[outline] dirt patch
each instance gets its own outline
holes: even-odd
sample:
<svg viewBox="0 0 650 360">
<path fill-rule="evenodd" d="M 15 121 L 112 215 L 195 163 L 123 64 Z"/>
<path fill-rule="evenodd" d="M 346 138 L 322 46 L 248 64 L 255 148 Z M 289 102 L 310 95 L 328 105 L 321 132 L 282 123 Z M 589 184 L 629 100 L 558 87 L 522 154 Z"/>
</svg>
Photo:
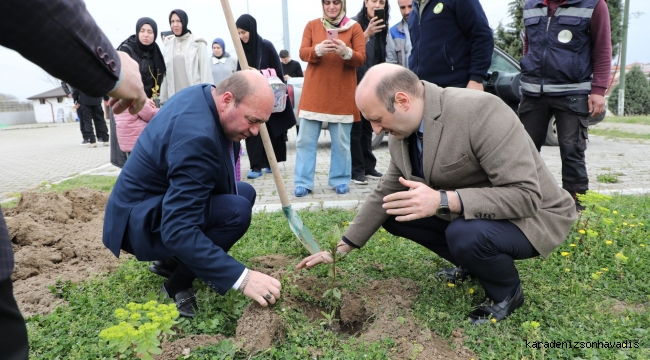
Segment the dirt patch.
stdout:
<svg viewBox="0 0 650 360">
<path fill-rule="evenodd" d="M 54 296 L 48 287 L 56 284 L 57 279 L 79 282 L 88 279 L 91 275 L 113 271 L 120 262 L 102 244 L 102 234 L 104 210 L 108 197 L 108 193 L 83 188 L 66 191 L 62 194 L 24 192 L 16 208 L 6 210 L 7 225 L 15 254 L 15 268 L 12 278 L 14 282 L 14 293 L 21 311 L 26 317 L 36 314 L 46 314 L 54 310 L 62 301 Z"/>
<path fill-rule="evenodd" d="M 226 338 L 221 335 L 192 335 L 177 340 L 173 342 L 166 340 L 162 342 L 161 347 L 163 352 L 161 355 L 154 357 L 158 360 L 175 360 L 182 356 L 186 356 L 191 354 L 191 350 L 197 348 L 212 345 L 217 345 L 222 340 Z"/>
<path fill-rule="evenodd" d="M 619 300 L 615 299 L 612 307 L 611 308 L 611 312 L 615 314 L 624 314 L 628 311 L 635 313 L 639 313 L 644 312 L 648 308 L 650 308 L 650 304 L 645 304 L 641 303 L 637 304 L 630 304 L 624 301 Z"/>
</svg>

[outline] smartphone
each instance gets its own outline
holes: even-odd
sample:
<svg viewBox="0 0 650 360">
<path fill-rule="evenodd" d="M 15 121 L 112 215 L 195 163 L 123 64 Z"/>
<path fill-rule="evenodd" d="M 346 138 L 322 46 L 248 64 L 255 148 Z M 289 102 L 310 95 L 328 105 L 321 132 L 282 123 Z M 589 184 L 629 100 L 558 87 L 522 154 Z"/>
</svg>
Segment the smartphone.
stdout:
<svg viewBox="0 0 650 360">
<path fill-rule="evenodd" d="M 374 11 L 375 17 L 376 17 L 382 21 L 382 23 L 385 23 L 385 9 L 375 9 Z"/>
<path fill-rule="evenodd" d="M 334 29 L 327 29 L 327 39 L 330 40 L 338 39 L 338 30 Z"/>
</svg>

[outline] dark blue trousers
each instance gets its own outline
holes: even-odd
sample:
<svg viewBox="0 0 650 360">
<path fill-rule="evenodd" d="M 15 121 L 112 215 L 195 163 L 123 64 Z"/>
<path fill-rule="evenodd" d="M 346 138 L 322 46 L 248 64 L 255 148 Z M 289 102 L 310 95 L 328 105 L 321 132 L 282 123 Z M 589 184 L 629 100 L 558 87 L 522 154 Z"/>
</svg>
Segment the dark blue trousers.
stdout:
<svg viewBox="0 0 650 360">
<path fill-rule="evenodd" d="M 497 302 L 502 302 L 519 283 L 519 274 L 514 264 L 514 260 L 528 259 L 539 255 L 523 233 L 512 222 L 505 220 L 467 220 L 461 217 L 449 222 L 436 217 L 432 217 L 406 222 L 397 222 L 394 216 L 390 216 L 383 226 L 387 231 L 396 236 L 407 238 L 429 249 L 456 266 L 461 266 L 469 270 L 474 278 L 478 279 L 485 291 L 487 297 Z"/>
<path fill-rule="evenodd" d="M 211 197 L 208 220 L 203 229 L 204 234 L 217 246 L 228 252 L 233 245 L 246 233 L 250 225 L 252 213 L 252 208 L 255 202 L 256 196 L 256 191 L 250 184 L 243 182 L 237 182 L 238 191 L 238 195 L 224 194 L 215 195 Z M 194 279 L 197 276 L 185 265 L 181 262 L 176 270 L 181 272 L 186 277 Z"/>
</svg>

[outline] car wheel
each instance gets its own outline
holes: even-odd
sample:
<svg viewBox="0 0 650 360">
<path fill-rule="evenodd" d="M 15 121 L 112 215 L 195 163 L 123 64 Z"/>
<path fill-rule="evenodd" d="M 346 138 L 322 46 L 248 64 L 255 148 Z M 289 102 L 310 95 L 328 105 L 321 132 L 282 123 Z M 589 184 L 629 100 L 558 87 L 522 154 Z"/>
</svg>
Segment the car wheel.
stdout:
<svg viewBox="0 0 650 360">
<path fill-rule="evenodd" d="M 555 119 L 554 115 L 549 122 L 548 128 L 545 145 L 550 146 L 558 146 L 559 144 L 557 133 L 556 119 Z"/>
<path fill-rule="evenodd" d="M 372 149 L 375 149 L 380 146 L 383 140 L 384 136 L 385 133 L 383 131 L 378 135 L 373 132 L 372 135 L 372 139 L 371 143 L 372 145 Z"/>
</svg>

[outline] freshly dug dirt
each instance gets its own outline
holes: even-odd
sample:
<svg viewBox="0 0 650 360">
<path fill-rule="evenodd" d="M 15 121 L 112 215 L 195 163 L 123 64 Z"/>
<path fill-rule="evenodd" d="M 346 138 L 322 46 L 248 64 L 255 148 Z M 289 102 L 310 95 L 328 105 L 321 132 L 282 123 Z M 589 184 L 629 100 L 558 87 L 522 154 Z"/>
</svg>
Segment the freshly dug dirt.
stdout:
<svg viewBox="0 0 650 360">
<path fill-rule="evenodd" d="M 343 292 L 342 305 L 337 317 L 340 321 L 334 323 L 330 330 L 338 333 L 356 337 L 369 343 L 388 338 L 392 339 L 398 344 L 390 356 L 394 360 L 411 359 L 443 359 L 447 360 L 478 359 L 477 355 L 463 345 L 463 329 L 453 330 L 452 338 L 455 348 L 451 348 L 450 341 L 442 339 L 422 325 L 412 314 L 413 300 L 420 291 L 411 279 L 400 279 L 376 280 L 356 293 Z M 292 260 L 277 254 L 251 259 L 255 269 L 278 278 L 287 277 L 291 280 L 284 285 L 281 307 L 302 311 L 311 321 L 320 322 L 325 319 L 320 312 L 327 309 L 313 301 L 304 301 L 308 297 L 318 302 L 322 299 L 322 295 L 327 286 L 326 280 L 308 275 L 304 272 L 290 272 L 286 268 Z M 276 307 L 262 307 L 252 302 L 246 309 L 238 324 L 234 343 L 252 354 L 269 348 L 283 339 L 285 326 L 281 317 L 276 314 Z M 206 344 L 185 343 L 186 339 L 181 339 L 170 344 L 163 344 L 163 355 L 155 359 L 175 359 L 181 355 L 187 355 L 189 350 Z M 312 358 L 320 358 L 321 352 L 313 349 Z M 214 337 L 201 338 L 210 343 L 217 341 Z"/>
<path fill-rule="evenodd" d="M 15 254 L 15 270 L 12 276 L 15 296 L 21 311 L 27 317 L 36 314 L 46 314 L 54 310 L 63 301 L 56 298 L 49 289 L 57 280 L 79 282 L 87 279 L 94 274 L 113 271 L 120 262 L 102 244 L 102 233 L 104 210 L 108 197 L 108 193 L 81 188 L 67 191 L 62 194 L 24 192 L 16 207 L 5 212 L 9 232 Z"/>
</svg>

